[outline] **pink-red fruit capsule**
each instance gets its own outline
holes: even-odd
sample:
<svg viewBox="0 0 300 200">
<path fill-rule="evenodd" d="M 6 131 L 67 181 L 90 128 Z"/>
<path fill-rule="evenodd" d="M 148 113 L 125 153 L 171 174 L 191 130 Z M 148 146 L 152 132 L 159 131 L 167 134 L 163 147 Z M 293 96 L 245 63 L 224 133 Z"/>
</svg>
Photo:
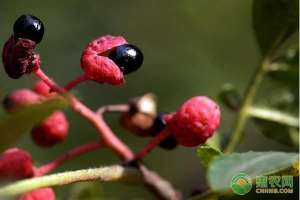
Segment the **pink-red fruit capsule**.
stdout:
<svg viewBox="0 0 300 200">
<path fill-rule="evenodd" d="M 32 191 L 23 195 L 18 199 L 20 200 L 55 200 L 55 194 L 52 188 L 48 187 L 49 188 L 43 188 Z"/>
<path fill-rule="evenodd" d="M 215 102 L 209 98 L 205 96 L 197 96 L 191 98 L 182 104 L 174 116 L 170 123 L 170 127 L 171 131 L 175 134 L 175 137 L 179 144 L 186 146 L 196 146 L 205 142 L 208 138 L 212 136 L 215 130 L 219 127 L 220 123 L 220 119 L 221 115 L 219 106 Z"/>
<path fill-rule="evenodd" d="M 96 39 L 89 43 L 83 52 L 81 59 L 81 66 L 84 71 L 86 76 L 90 79 L 96 81 L 100 83 L 106 83 L 114 85 L 121 85 L 125 83 L 124 75 L 120 68 L 116 65 L 114 61 L 109 58 L 108 55 L 110 50 L 116 47 L 128 43 L 123 37 L 119 36 L 113 36 L 107 35 Z"/>
<path fill-rule="evenodd" d="M 43 121 L 32 129 L 31 133 L 33 141 L 38 145 L 44 147 L 51 147 L 56 144 L 61 142 L 65 139 L 68 134 L 69 128 L 69 123 L 64 113 L 60 111 L 56 111 Z"/>
<path fill-rule="evenodd" d="M 36 104 L 41 102 L 41 97 L 37 94 L 29 89 L 18 89 L 7 95 L 3 101 L 3 105 L 6 110 L 9 111 L 13 111 L 21 107 Z"/>
<path fill-rule="evenodd" d="M 10 148 L 3 153 L 0 158 L 0 180 L 7 179 L 14 179 L 12 180 L 28 178 L 33 176 L 34 174 L 34 168 L 32 159 L 31 155 L 27 152 L 21 149 L 17 148 Z"/>
</svg>

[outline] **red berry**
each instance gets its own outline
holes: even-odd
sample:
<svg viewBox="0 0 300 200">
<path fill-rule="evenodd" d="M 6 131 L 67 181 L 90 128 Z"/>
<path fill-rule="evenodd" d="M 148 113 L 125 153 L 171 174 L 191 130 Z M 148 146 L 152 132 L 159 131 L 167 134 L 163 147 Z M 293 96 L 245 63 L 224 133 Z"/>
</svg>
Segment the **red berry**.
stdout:
<svg viewBox="0 0 300 200">
<path fill-rule="evenodd" d="M 32 177 L 34 174 L 34 168 L 32 159 L 31 155 L 27 152 L 21 149 L 17 148 L 10 148 L 3 153 L 0 158 L 0 179 L 22 179 Z"/>
<path fill-rule="evenodd" d="M 121 36 L 113 36 L 107 35 L 96 39 L 89 43 L 83 52 L 81 59 L 81 66 L 85 73 L 85 74 L 89 79 L 94 80 L 100 83 L 106 83 L 114 85 L 121 85 L 125 83 L 124 75 L 120 68 L 115 64 L 115 62 L 108 57 L 109 51 L 110 50 L 116 47 L 127 43 L 125 39 Z"/>
<path fill-rule="evenodd" d="M 28 89 L 20 89 L 14 91 L 8 95 L 7 95 L 3 101 L 3 104 L 4 108 L 8 111 L 13 111 L 21 107 L 36 104 L 41 102 L 41 100 L 42 100 L 40 96 L 34 92 Z"/>
<path fill-rule="evenodd" d="M 40 95 L 47 97 L 54 96 L 55 94 L 55 92 L 50 92 L 51 89 L 50 88 L 44 81 L 39 80 L 37 81 L 36 81 L 32 89 L 35 92 Z"/>
<path fill-rule="evenodd" d="M 207 97 L 203 96 L 197 96 L 191 98 L 181 105 L 181 106 L 174 116 L 170 123 L 170 129 L 175 135 L 176 140 L 183 146 L 195 146 L 205 142 L 208 138 L 212 136 L 215 130 L 219 127 L 220 121 L 220 117 L 221 115 L 219 107 L 214 101 Z"/>
<path fill-rule="evenodd" d="M 55 194 L 52 188 L 48 187 L 49 188 L 43 188 L 32 191 L 21 196 L 19 200 L 55 200 Z"/>
<path fill-rule="evenodd" d="M 38 145 L 45 147 L 50 147 L 54 145 L 63 141 L 68 134 L 69 127 L 69 123 L 63 112 L 59 111 L 57 111 L 52 114 L 46 119 L 32 129 L 31 133 L 33 141 Z"/>
</svg>

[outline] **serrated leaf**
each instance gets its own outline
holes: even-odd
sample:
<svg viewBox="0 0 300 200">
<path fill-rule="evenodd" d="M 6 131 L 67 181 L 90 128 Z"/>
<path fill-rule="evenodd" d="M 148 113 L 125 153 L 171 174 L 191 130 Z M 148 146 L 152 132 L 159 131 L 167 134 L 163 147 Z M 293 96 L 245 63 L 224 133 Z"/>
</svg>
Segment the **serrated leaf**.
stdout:
<svg viewBox="0 0 300 200">
<path fill-rule="evenodd" d="M 53 111 L 67 107 L 67 101 L 62 98 L 54 98 L 56 99 L 51 99 L 37 105 L 27 106 L 12 113 L 7 113 L 0 117 L 0 131 L 1 135 L 0 146 L 1 150 L 5 149 L 6 147 L 15 142 L 20 136 L 31 128 L 43 119 L 50 115 Z"/>
<path fill-rule="evenodd" d="M 218 156 L 222 155 L 222 153 L 219 149 L 214 147 L 207 144 L 203 144 L 203 145 L 198 146 L 197 151 L 197 155 L 201 162 L 203 166 L 207 168 L 211 162 L 213 160 Z"/>
<path fill-rule="evenodd" d="M 255 31 L 256 37 L 262 53 L 264 55 L 272 48 L 279 45 L 289 36 L 298 29 L 298 21 L 299 17 L 298 10 L 299 4 L 298 0 L 254 0 L 253 5 L 253 24 Z"/>
<path fill-rule="evenodd" d="M 298 160 L 299 156 L 297 153 L 271 152 L 247 152 L 245 153 L 234 153 L 229 155 L 221 156 L 212 161 L 209 167 L 208 172 L 208 181 L 210 186 L 213 191 L 226 191 L 230 189 L 230 184 L 232 177 L 240 173 L 245 173 L 249 175 L 254 180 L 256 176 L 272 174 L 283 170 L 288 168 L 292 166 L 294 162 Z"/>
</svg>

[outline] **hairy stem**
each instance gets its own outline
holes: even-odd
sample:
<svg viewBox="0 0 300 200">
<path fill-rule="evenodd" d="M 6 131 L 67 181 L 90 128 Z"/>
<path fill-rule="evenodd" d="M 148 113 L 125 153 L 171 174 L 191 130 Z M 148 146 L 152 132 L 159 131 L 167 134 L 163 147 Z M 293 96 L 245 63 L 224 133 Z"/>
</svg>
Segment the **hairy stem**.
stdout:
<svg viewBox="0 0 300 200">
<path fill-rule="evenodd" d="M 99 141 L 100 142 L 95 142 L 81 145 L 72 149 L 69 151 L 61 155 L 57 158 L 54 160 L 44 165 L 43 165 L 37 169 L 36 170 L 36 174 L 37 176 L 41 176 L 49 172 L 57 167 L 63 163 L 77 157 L 81 155 L 98 149 L 102 147 L 103 147 L 103 143 Z"/>
<path fill-rule="evenodd" d="M 1 188 L 0 189 L 0 197 L 4 197 L 17 195 L 34 190 L 39 188 L 55 186 L 60 186 L 77 182 L 89 181 L 93 180 L 108 181 L 123 181 L 138 182 L 142 182 L 142 178 L 141 174 L 137 169 L 129 167 L 125 167 L 118 165 L 103 167 L 90 169 L 86 169 L 66 172 L 49 175 L 34 178 L 20 181 L 14 183 Z"/>
<path fill-rule="evenodd" d="M 224 150 L 225 153 L 229 153 L 233 152 L 239 143 L 242 137 L 244 128 L 246 124 L 247 120 L 249 116 L 248 110 L 252 104 L 255 96 L 260 84 L 262 81 L 265 74 L 266 70 L 269 65 L 269 61 L 265 60 L 262 64 L 257 70 L 245 93 L 245 95 L 241 105 L 240 110 L 237 116 L 236 123 L 235 121 L 233 132 L 230 139 L 228 144 L 227 145 Z"/>
<path fill-rule="evenodd" d="M 105 122 L 101 116 L 97 115 L 97 113 L 96 113 L 91 110 L 81 102 L 73 95 L 69 93 L 63 88 L 59 86 L 52 80 L 40 69 L 39 68 L 36 72 L 35 70 L 35 75 L 40 79 L 44 81 L 51 89 L 59 93 L 63 94 L 67 94 L 70 101 L 70 105 L 74 111 L 78 113 L 92 124 L 100 134 L 106 146 L 112 149 L 126 161 L 132 160 L 134 158 L 134 154 L 129 147 L 122 142 L 112 131 L 108 125 Z"/>
</svg>

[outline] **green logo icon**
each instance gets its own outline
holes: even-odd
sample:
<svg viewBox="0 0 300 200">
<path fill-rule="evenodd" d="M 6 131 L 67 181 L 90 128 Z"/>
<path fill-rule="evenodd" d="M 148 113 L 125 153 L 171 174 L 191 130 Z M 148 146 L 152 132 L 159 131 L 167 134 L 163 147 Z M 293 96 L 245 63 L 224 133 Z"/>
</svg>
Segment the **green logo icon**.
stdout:
<svg viewBox="0 0 300 200">
<path fill-rule="evenodd" d="M 252 186 L 251 177 L 244 173 L 239 173 L 239 174 L 234 176 L 231 181 L 231 187 L 233 192 L 238 195 L 244 195 L 251 191 Z"/>
</svg>

